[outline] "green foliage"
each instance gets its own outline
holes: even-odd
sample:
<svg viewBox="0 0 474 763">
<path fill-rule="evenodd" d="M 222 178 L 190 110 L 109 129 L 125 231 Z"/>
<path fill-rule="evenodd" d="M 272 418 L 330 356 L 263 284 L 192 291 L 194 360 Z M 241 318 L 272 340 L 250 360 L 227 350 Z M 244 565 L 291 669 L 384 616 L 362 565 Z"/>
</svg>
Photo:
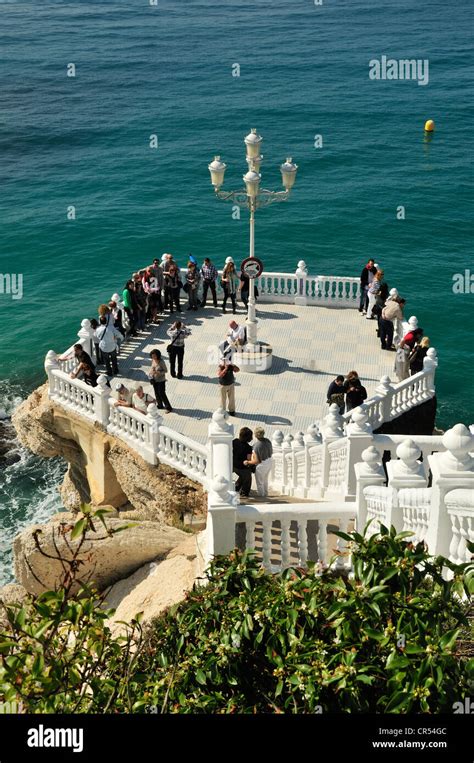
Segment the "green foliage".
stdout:
<svg viewBox="0 0 474 763">
<path fill-rule="evenodd" d="M 82 548 L 85 539 L 95 532 L 95 523 L 99 521 L 110 535 L 122 530 L 125 526 L 113 530 L 107 527 L 104 517 L 108 510 L 100 509 L 93 513 L 88 505 L 82 507 L 82 514 L 70 531 L 70 541 L 77 541 L 75 549 L 70 558 L 55 557 L 62 562 L 64 574 L 58 590 L 45 592 L 36 597 L 31 596 L 20 606 L 2 606 L 4 626 L 0 626 L 0 701 L 18 702 L 25 712 L 82 712 L 131 711 L 132 704 L 129 694 L 128 676 L 133 669 L 140 647 L 142 633 L 138 618 L 127 626 L 125 636 L 113 637 L 106 620 L 114 611 L 101 608 L 102 601 L 95 590 L 85 584 L 79 585 Z M 36 534 L 36 546 L 42 552 L 40 542 Z"/>
<path fill-rule="evenodd" d="M 380 533 L 369 538 L 355 533 L 344 536 L 352 546 L 354 575 L 289 569 L 276 577 L 264 573 L 254 555 L 237 552 L 213 562 L 208 583 L 189 592 L 187 599 L 153 622 L 143 634 L 139 618 L 128 626 L 125 635 L 113 637 L 106 623 L 111 613 L 103 610 L 97 593 L 83 586 L 77 595 L 71 593 L 71 575 L 66 571 L 66 587 L 31 598 L 21 607 L 5 607 L 9 625 L 0 634 L 0 693 L 5 700 L 20 701 L 27 712 L 161 712 L 189 713 L 452 712 L 452 704 L 469 695 L 469 680 L 474 664 L 455 655 L 459 630 L 468 624 L 466 615 L 474 578 L 472 564 L 456 567 L 444 559 L 429 558 L 422 543 L 415 546 L 392 529 L 382 528 Z M 85 510 L 75 527 L 76 536 L 84 538 L 96 516 Z M 453 577 L 448 581 L 441 576 L 443 566 L 452 569 Z"/>
<path fill-rule="evenodd" d="M 147 636 L 139 667 L 150 676 L 143 702 L 170 712 L 253 712 L 452 712 L 452 703 L 468 695 L 468 667 L 454 655 L 459 627 L 466 624 L 466 598 L 473 586 L 473 566 L 456 567 L 446 560 L 429 558 L 422 543 L 416 546 L 404 540 L 405 535 L 382 528 L 380 534 L 367 538 L 355 533 L 345 537 L 353 546 L 354 577 L 289 570 L 276 577 L 264 574 L 255 558 L 238 552 L 213 562 L 209 586 L 193 590 L 187 601 L 156 621 Z M 443 565 L 451 568 L 455 576 L 448 583 L 441 575 Z"/>
</svg>

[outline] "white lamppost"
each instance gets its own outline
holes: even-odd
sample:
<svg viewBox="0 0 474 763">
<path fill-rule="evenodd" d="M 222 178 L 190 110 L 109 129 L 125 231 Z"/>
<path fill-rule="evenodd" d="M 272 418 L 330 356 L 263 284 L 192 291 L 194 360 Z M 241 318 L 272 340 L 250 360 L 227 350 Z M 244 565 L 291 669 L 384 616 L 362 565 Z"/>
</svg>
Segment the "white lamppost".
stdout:
<svg viewBox="0 0 474 763">
<path fill-rule="evenodd" d="M 232 202 L 240 207 L 248 207 L 250 214 L 250 235 L 249 258 L 255 258 L 255 211 L 260 207 L 268 206 L 275 202 L 286 201 L 296 180 L 297 165 L 293 163 L 290 156 L 280 167 L 284 191 L 272 191 L 260 188 L 261 175 L 260 168 L 263 158 L 260 152 L 262 137 L 257 134 L 256 128 L 252 128 L 250 133 L 244 139 L 246 147 L 246 159 L 248 166 L 248 170 L 244 176 L 245 189 L 227 192 L 219 190 L 223 184 L 226 165 L 218 155 L 208 166 L 211 177 L 211 181 L 218 199 Z M 271 348 L 258 342 L 257 335 L 257 324 L 255 302 L 255 279 L 250 277 L 248 313 L 246 321 L 248 345 L 246 349 L 247 359 L 247 370 L 265 370 L 271 366 Z M 262 362 L 262 357 L 265 353 L 269 356 L 267 362 Z M 249 356 L 253 355 L 253 361 Z"/>
</svg>

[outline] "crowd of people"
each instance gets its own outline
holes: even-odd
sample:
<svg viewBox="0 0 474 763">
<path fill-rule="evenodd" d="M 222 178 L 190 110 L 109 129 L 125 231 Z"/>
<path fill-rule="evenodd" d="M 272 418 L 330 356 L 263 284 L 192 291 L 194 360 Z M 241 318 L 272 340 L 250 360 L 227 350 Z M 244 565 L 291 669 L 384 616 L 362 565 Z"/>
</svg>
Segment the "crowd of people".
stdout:
<svg viewBox="0 0 474 763">
<path fill-rule="evenodd" d="M 390 289 L 385 279 L 384 270 L 377 265 L 373 259 L 369 259 L 362 270 L 360 278 L 360 292 L 359 313 L 368 320 L 377 320 L 376 334 L 380 340 L 382 350 L 394 352 L 394 371 L 399 382 L 423 370 L 423 362 L 430 345 L 430 339 L 425 336 L 422 328 L 414 327 L 404 334 L 403 329 L 405 299 L 400 296 L 396 288 Z M 341 413 L 349 411 L 358 406 L 367 398 L 367 392 L 356 371 L 350 371 L 346 377 L 339 375 L 330 383 L 327 393 L 327 404 L 338 404 Z"/>
<path fill-rule="evenodd" d="M 159 323 L 164 314 L 182 313 L 181 292 L 186 293 L 188 300 L 187 309 L 195 311 L 206 306 L 210 291 L 213 307 L 218 308 L 217 293 L 218 270 L 209 258 L 205 258 L 200 269 L 193 255 L 189 255 L 186 271 L 184 275 L 171 254 L 164 254 L 160 260 L 155 259 L 151 265 L 134 273 L 127 281 L 121 294 L 113 294 L 109 303 L 100 305 L 97 316 L 90 321 L 93 331 L 95 362 L 79 343 L 74 346 L 73 355 L 78 365 L 70 375 L 73 379 L 79 377 L 87 384 L 96 387 L 98 378 L 97 366 L 104 366 L 109 386 L 113 377 L 119 374 L 118 360 L 122 343 L 127 335 L 138 336 L 139 332 Z M 166 392 L 166 381 L 168 370 L 173 378 L 184 379 L 185 340 L 192 334 L 181 317 L 170 325 L 166 333 L 170 340 L 166 348 L 169 361 L 169 369 L 159 349 L 153 349 L 150 354 L 151 363 L 148 370 L 148 378 L 154 392 L 154 398 L 144 393 L 141 385 L 131 390 L 118 381 L 113 387 L 112 395 L 117 405 L 132 408 L 146 414 L 147 405 L 154 402 L 160 410 L 170 414 L 173 409 Z M 233 362 L 234 354 L 247 343 L 246 328 L 232 319 L 229 324 L 226 336 L 219 345 L 219 360 L 217 375 L 221 404 L 231 415 L 235 415 L 235 374 L 240 370 Z M 237 313 L 237 299 L 240 298 L 247 311 L 249 296 L 249 278 L 241 271 L 238 275 L 233 259 L 227 256 L 220 281 L 223 292 L 222 310 L 224 314 L 230 298 L 233 313 Z"/>
<path fill-rule="evenodd" d="M 94 387 L 98 379 L 97 366 L 104 366 L 109 384 L 119 372 L 118 361 L 121 345 L 127 334 L 136 336 L 147 327 L 158 323 L 163 315 L 178 313 L 180 317 L 171 324 L 166 333 L 170 341 L 166 348 L 170 369 L 158 348 L 150 351 L 150 363 L 147 374 L 155 397 L 145 392 L 141 384 L 129 389 L 124 383 L 118 381 L 113 385 L 112 396 L 115 405 L 132 408 L 145 415 L 151 402 L 167 414 L 173 411 L 166 389 L 167 373 L 180 380 L 184 378 L 185 344 L 192 331 L 182 318 L 181 292 L 187 295 L 187 310 L 195 311 L 206 306 L 210 291 L 213 307 L 218 308 L 217 294 L 218 270 L 207 257 L 200 268 L 193 256 L 189 255 L 186 271 L 182 272 L 171 254 L 164 254 L 161 260 L 155 259 L 151 265 L 135 273 L 127 281 L 121 294 L 113 294 L 110 302 L 99 306 L 97 316 L 92 321 L 95 362 L 79 343 L 73 346 L 73 355 L 77 365 L 70 375 Z M 396 289 L 389 289 L 383 270 L 370 258 L 360 276 L 360 297 L 359 312 L 368 320 L 377 320 L 377 332 L 382 350 L 395 352 L 394 370 L 400 382 L 423 369 L 423 362 L 429 347 L 429 338 L 423 335 L 423 329 L 414 327 L 404 335 L 401 329 L 405 302 Z M 237 475 L 236 490 L 248 497 L 253 473 L 259 495 L 266 495 L 272 460 L 272 445 L 260 427 L 253 432 L 244 426 L 233 444 L 234 471 Z M 231 319 L 226 335 L 220 344 L 217 377 L 221 408 L 236 416 L 235 382 L 239 368 L 234 361 L 234 355 L 247 344 L 246 327 Z M 352 370 L 345 376 L 340 374 L 329 384 L 326 403 L 338 405 L 341 414 L 360 406 L 367 398 L 367 391 L 356 371 Z M 238 274 L 233 259 L 227 256 L 220 281 L 223 293 L 222 310 L 225 314 L 229 301 L 235 315 L 239 297 L 247 311 L 249 296 L 249 280 L 242 271 Z"/>
</svg>

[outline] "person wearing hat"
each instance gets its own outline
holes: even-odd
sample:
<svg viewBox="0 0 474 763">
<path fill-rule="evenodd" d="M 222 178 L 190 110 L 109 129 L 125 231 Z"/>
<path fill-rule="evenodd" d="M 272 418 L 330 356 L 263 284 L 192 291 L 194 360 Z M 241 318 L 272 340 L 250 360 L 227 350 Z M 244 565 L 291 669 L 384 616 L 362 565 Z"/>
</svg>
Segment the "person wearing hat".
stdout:
<svg viewBox="0 0 474 763">
<path fill-rule="evenodd" d="M 121 382 L 116 382 L 113 388 L 112 395 L 115 401 L 114 404 L 116 406 L 129 407 L 133 407 L 132 400 L 132 392 Z"/>
<path fill-rule="evenodd" d="M 226 307 L 228 299 L 230 296 L 234 315 L 236 312 L 236 297 L 238 289 L 239 289 L 240 281 L 235 269 L 235 265 L 232 257 L 227 257 L 225 263 L 222 276 L 221 283 L 224 292 L 224 296 L 222 308 L 224 314 L 226 311 Z"/>
</svg>

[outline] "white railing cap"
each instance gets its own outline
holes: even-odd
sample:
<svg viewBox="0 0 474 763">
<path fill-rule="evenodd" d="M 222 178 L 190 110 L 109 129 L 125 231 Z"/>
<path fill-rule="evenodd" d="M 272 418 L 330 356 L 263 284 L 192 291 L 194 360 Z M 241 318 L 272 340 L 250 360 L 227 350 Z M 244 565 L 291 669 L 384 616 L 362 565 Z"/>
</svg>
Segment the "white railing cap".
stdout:
<svg viewBox="0 0 474 763">
<path fill-rule="evenodd" d="M 470 488 L 458 488 L 448 492 L 445 497 L 446 506 L 448 510 L 455 511 L 458 509 L 469 510 L 474 514 L 474 489 Z"/>
</svg>

